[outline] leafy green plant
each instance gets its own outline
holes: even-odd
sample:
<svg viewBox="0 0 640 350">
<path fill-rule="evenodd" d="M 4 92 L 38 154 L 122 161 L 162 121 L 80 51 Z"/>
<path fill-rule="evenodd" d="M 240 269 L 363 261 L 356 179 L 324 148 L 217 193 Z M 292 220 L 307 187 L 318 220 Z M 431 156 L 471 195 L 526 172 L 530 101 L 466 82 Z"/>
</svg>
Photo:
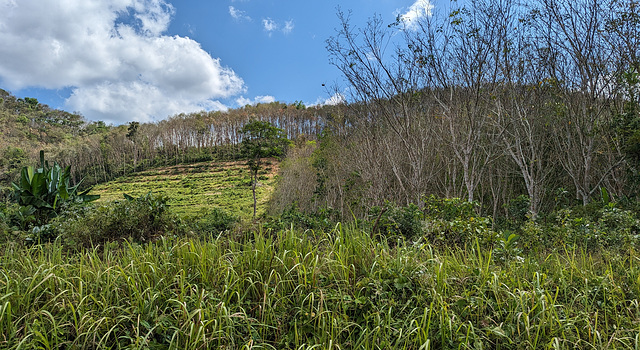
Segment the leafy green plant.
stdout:
<svg viewBox="0 0 640 350">
<path fill-rule="evenodd" d="M 529 216 L 530 198 L 525 195 L 521 195 L 517 197 L 510 200 L 505 206 L 507 210 L 508 216 L 507 224 L 508 228 L 513 229 L 519 229 Z"/>
<path fill-rule="evenodd" d="M 391 235 L 398 235 L 408 239 L 413 239 L 421 236 L 424 232 L 424 213 L 417 205 L 413 204 L 403 207 L 399 207 L 389 203 L 381 207 L 374 207 L 369 212 L 369 221 L 371 225 L 371 230 L 375 233 L 381 232 L 388 236 Z"/>
<path fill-rule="evenodd" d="M 11 228 L 9 224 L 6 216 L 4 212 L 0 211 L 0 243 L 4 243 L 7 242 L 11 240 L 12 232 Z"/>
<path fill-rule="evenodd" d="M 513 260 L 522 260 L 522 250 L 518 246 L 518 241 L 520 237 L 511 231 L 505 230 L 499 238 L 498 243 L 493 252 L 496 259 L 502 262 L 507 262 Z"/>
<path fill-rule="evenodd" d="M 477 202 L 470 202 L 457 198 L 439 198 L 434 195 L 430 195 L 424 199 L 424 203 L 425 207 L 424 211 L 426 217 L 436 218 L 445 220 L 462 219 L 470 218 L 476 216 L 475 210 L 480 206 Z"/>
<path fill-rule="evenodd" d="M 190 217 L 187 219 L 191 224 L 193 230 L 202 235 L 215 234 L 231 230 L 238 221 L 238 217 L 234 216 L 220 208 L 214 207 L 214 208 L 203 210 L 194 217 Z"/>
<path fill-rule="evenodd" d="M 160 236 L 171 235 L 182 235 L 186 233 L 186 228 L 182 221 L 167 208 L 167 198 L 163 196 L 157 196 L 150 193 L 137 198 L 125 195 L 126 200 L 99 205 L 92 208 L 83 208 L 78 212 L 71 211 L 51 222 L 52 229 L 58 232 L 63 243 L 71 248 L 88 247 L 104 244 L 108 242 L 128 240 L 139 243 L 152 241 Z"/>
<path fill-rule="evenodd" d="M 307 213 L 300 210 L 294 203 L 288 207 L 277 217 L 271 217 L 268 221 L 264 223 L 264 227 L 275 231 L 287 229 L 293 227 L 297 229 L 305 230 L 309 229 L 314 230 L 329 230 L 335 226 L 335 222 L 331 218 L 335 213 L 328 209 L 323 209 L 313 213 Z"/>
<path fill-rule="evenodd" d="M 493 247 L 498 240 L 498 235 L 492 228 L 492 219 L 489 217 L 481 216 L 476 213 L 479 204 L 475 202 L 470 202 L 457 198 L 439 198 L 432 195 L 425 199 L 425 234 L 428 240 L 434 244 L 451 246 L 452 245 L 463 246 L 467 244 L 472 244 L 477 239 L 484 247 Z"/>
<path fill-rule="evenodd" d="M 70 166 L 63 168 L 59 166 L 55 161 L 52 167 L 44 158 L 44 151 L 40 151 L 40 168 L 29 166 L 22 168 L 19 184 L 12 183 L 14 191 L 14 199 L 20 205 L 27 208 L 33 208 L 37 224 L 44 224 L 51 218 L 56 216 L 66 204 L 90 202 L 100 198 L 96 195 L 89 195 L 89 190 L 80 193 L 78 189 L 82 181 L 72 187 L 71 183 L 71 173 Z"/>
</svg>

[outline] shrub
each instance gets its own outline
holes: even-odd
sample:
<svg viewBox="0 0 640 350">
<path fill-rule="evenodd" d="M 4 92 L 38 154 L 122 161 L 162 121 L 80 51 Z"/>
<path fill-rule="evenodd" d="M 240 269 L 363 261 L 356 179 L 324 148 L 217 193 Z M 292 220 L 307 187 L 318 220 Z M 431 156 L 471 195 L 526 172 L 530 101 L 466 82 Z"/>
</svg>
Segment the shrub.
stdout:
<svg viewBox="0 0 640 350">
<path fill-rule="evenodd" d="M 433 195 L 427 196 L 424 201 L 425 207 L 425 216 L 431 218 L 447 220 L 474 218 L 476 215 L 475 211 L 480 205 L 476 202 L 470 202 L 457 198 L 439 198 Z"/>
<path fill-rule="evenodd" d="M 371 229 L 377 233 L 381 232 L 387 235 L 400 235 L 407 239 L 412 239 L 421 236 L 424 231 L 424 223 L 423 225 L 424 214 L 417 205 L 411 204 L 405 207 L 398 207 L 388 203 L 382 207 L 373 207 L 369 212 L 370 224 L 372 225 Z"/>
<path fill-rule="evenodd" d="M 459 198 L 438 198 L 432 195 L 425 199 L 425 214 L 426 226 L 425 228 L 426 238 L 433 243 L 441 245 L 453 245 L 462 246 L 472 243 L 477 238 L 482 245 L 488 247 L 492 247 L 499 239 L 499 235 L 491 229 L 492 225 L 492 221 L 490 217 L 479 216 L 475 211 L 480 205 L 476 202 L 471 202 L 465 201 Z"/>
<path fill-rule="evenodd" d="M 507 210 L 508 215 L 506 224 L 508 228 L 516 230 L 522 226 L 529 216 L 530 198 L 525 195 L 521 195 L 513 199 L 512 199 L 506 204 L 504 206 Z"/>
<path fill-rule="evenodd" d="M 298 205 L 294 204 L 286 208 L 280 216 L 272 218 L 264 224 L 264 227 L 276 231 L 284 229 L 288 229 L 292 226 L 297 229 L 308 230 L 306 229 L 317 230 L 330 230 L 333 226 L 333 222 L 331 216 L 336 214 L 330 209 L 321 209 L 320 211 L 312 213 L 306 213 L 299 209 Z"/>
<path fill-rule="evenodd" d="M 135 199 L 126 195 L 127 200 L 114 202 L 94 207 L 70 211 L 52 221 L 50 228 L 59 234 L 63 244 L 72 247 L 89 247 L 93 245 L 99 245 L 112 241 L 130 240 L 139 243 L 151 241 L 160 236 L 167 235 L 182 235 L 186 233 L 186 227 L 177 216 L 167 209 L 167 197 L 149 194 Z"/>
<path fill-rule="evenodd" d="M 477 217 L 472 216 L 467 218 L 460 217 L 449 220 L 434 218 L 427 219 L 425 230 L 426 238 L 432 243 L 438 245 L 451 246 L 453 245 L 462 247 L 474 242 L 476 238 L 483 247 L 493 247 L 500 237 L 496 232 L 491 229 L 491 218 L 479 216 Z"/>
<path fill-rule="evenodd" d="M 528 220 L 521 227 L 520 231 L 522 247 L 528 249 L 549 249 L 562 248 L 566 246 L 577 246 L 590 251 L 604 248 L 611 249 L 625 249 L 632 245 L 638 245 L 640 241 L 640 223 L 634 211 L 620 208 L 613 202 L 607 203 L 602 202 L 598 203 L 592 203 L 586 206 L 581 205 L 561 209 L 549 215 L 546 222 L 541 220 L 536 221 Z"/>
<path fill-rule="evenodd" d="M 612 202 L 597 209 L 589 208 L 588 215 L 585 215 L 585 208 L 581 208 L 565 209 L 558 211 L 555 222 L 552 223 L 551 230 L 556 231 L 556 240 L 581 246 L 587 249 L 592 250 L 604 247 L 609 248 L 615 247 L 624 248 L 631 244 L 639 243 L 640 223 L 634 212 L 618 208 L 615 203 Z M 561 242 L 554 242 L 552 243 L 558 244 Z"/>
<path fill-rule="evenodd" d="M 9 225 L 6 217 L 4 212 L 0 211 L 0 243 L 4 243 L 12 240 L 12 233 L 13 231 Z"/>
<path fill-rule="evenodd" d="M 201 211 L 197 218 L 192 217 L 188 218 L 191 228 L 199 234 L 219 234 L 219 233 L 231 230 L 238 221 L 238 217 L 231 214 L 219 208 L 215 207 L 209 210 L 205 210 Z"/>
</svg>

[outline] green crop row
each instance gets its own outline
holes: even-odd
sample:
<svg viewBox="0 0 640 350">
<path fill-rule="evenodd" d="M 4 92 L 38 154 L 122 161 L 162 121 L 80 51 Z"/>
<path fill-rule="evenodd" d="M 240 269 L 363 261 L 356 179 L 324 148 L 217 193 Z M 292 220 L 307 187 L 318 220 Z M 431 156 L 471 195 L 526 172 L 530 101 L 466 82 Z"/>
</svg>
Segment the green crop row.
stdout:
<svg viewBox="0 0 640 350">
<path fill-rule="evenodd" d="M 234 163 L 201 163 L 190 166 L 177 166 L 151 170 L 133 174 L 113 181 L 95 186 L 91 193 L 101 195 L 99 202 L 105 202 L 123 199 L 123 193 L 136 197 L 142 196 L 151 191 L 156 194 L 169 198 L 167 203 L 177 215 L 194 216 L 203 211 L 212 208 L 220 208 L 236 216 L 247 218 L 251 217 L 253 204 L 250 175 L 246 167 L 241 163 Z M 274 181 L 272 172 L 263 175 L 261 183 L 257 190 L 259 214 L 264 212 L 267 199 L 273 188 Z"/>
</svg>

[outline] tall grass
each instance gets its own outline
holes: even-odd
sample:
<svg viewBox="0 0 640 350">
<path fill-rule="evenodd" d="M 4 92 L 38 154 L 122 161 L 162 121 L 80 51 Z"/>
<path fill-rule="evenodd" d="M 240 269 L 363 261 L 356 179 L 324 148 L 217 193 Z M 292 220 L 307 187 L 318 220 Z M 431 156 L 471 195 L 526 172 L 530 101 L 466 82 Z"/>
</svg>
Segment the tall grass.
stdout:
<svg viewBox="0 0 640 350">
<path fill-rule="evenodd" d="M 238 241 L 215 235 L 207 239 L 164 239 L 143 245 L 107 245 L 103 248 L 68 254 L 58 243 L 27 248 L 4 244 L 0 257 L 0 349 L 100 349 L 104 348 L 153 349 L 323 349 L 557 348 L 612 349 L 640 347 L 640 268 L 638 254 L 633 250 L 622 256 L 605 251 L 597 255 L 567 248 L 560 253 L 536 254 L 513 260 L 494 260 L 493 251 L 482 251 L 477 245 L 459 249 L 435 248 L 427 244 L 388 243 L 371 238 L 365 231 L 340 225 L 328 232 L 285 230 L 277 232 L 257 231 Z"/>
</svg>

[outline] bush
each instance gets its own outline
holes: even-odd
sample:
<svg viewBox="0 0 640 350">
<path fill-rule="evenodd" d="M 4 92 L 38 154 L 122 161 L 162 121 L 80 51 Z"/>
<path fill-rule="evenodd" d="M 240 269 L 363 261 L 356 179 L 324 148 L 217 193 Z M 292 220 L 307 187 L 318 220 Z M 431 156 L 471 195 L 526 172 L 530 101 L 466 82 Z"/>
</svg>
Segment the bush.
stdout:
<svg viewBox="0 0 640 350">
<path fill-rule="evenodd" d="M 2 213 L 2 221 L 4 221 L 7 226 L 16 231 L 21 230 L 26 230 L 30 225 L 34 223 L 36 219 L 34 214 L 36 209 L 31 206 L 21 206 L 17 204 L 13 203 L 4 203 L 0 205 L 0 213 Z"/>
<path fill-rule="evenodd" d="M 529 216 L 530 198 L 525 195 L 521 195 L 513 199 L 512 199 L 506 204 L 504 206 L 507 210 L 508 215 L 506 224 L 509 229 L 518 230 L 527 220 Z"/>
<path fill-rule="evenodd" d="M 425 199 L 425 215 L 426 225 L 425 229 L 426 237 L 429 241 L 435 244 L 448 246 L 453 245 L 462 246 L 473 243 L 476 238 L 484 247 L 493 247 L 499 239 L 499 235 L 492 229 L 492 221 L 490 217 L 486 217 L 476 214 L 476 210 L 480 205 L 476 202 L 471 202 L 465 201 L 459 198 L 438 198 L 432 195 Z"/>
<path fill-rule="evenodd" d="M 238 221 L 238 217 L 234 216 L 219 208 L 216 207 L 209 210 L 205 210 L 201 211 L 197 218 L 190 217 L 188 220 L 192 229 L 199 234 L 219 234 L 219 233 L 231 230 Z"/>
<path fill-rule="evenodd" d="M 411 239 L 422 236 L 424 229 L 424 214 L 417 205 L 411 204 L 405 207 L 398 207 L 388 203 L 382 207 L 373 207 L 369 212 L 369 218 L 371 226 L 371 230 L 375 233 L 383 233 L 386 235 L 400 235 L 407 239 Z"/>
<path fill-rule="evenodd" d="M 633 245 L 640 245 L 640 222 L 635 211 L 620 208 L 618 204 L 611 202 L 606 204 L 596 202 L 585 206 L 581 205 L 573 207 L 564 208 L 550 214 L 546 221 L 540 220 L 535 221 L 531 220 L 526 221 L 520 228 L 521 241 L 523 248 L 531 250 L 562 248 L 566 246 L 576 246 L 591 251 L 602 249 L 626 249 Z"/>
<path fill-rule="evenodd" d="M 9 225 L 8 223 L 4 212 L 0 211 L 0 243 L 5 243 L 12 240 L 12 235 L 13 231 Z"/>
<path fill-rule="evenodd" d="M 477 216 L 475 210 L 481 206 L 476 202 L 470 202 L 457 198 L 439 198 L 431 194 L 430 196 L 425 198 L 424 202 L 425 206 L 425 216 L 430 218 L 446 220 L 447 221 L 459 219 L 466 219 Z"/>
<path fill-rule="evenodd" d="M 483 247 L 493 247 L 499 239 L 499 235 L 491 229 L 491 220 L 489 217 L 473 216 L 468 218 L 460 217 L 449 220 L 428 218 L 425 229 L 426 238 L 433 244 L 444 246 L 458 246 L 463 247 L 468 244 L 473 243 L 476 238 Z"/>
<path fill-rule="evenodd" d="M 79 208 L 73 211 L 69 211 L 53 220 L 48 229 L 58 233 L 63 244 L 70 247 L 90 247 L 112 241 L 130 240 L 139 243 L 151 241 L 160 236 L 173 235 L 182 235 L 186 233 L 186 228 L 178 217 L 167 209 L 167 197 L 153 195 L 150 193 L 139 198 L 133 198 L 126 196 L 127 200 L 114 202 L 89 208 Z"/>
<path fill-rule="evenodd" d="M 555 233 L 555 242 L 548 242 L 557 245 L 565 243 L 584 247 L 589 250 L 601 248 L 625 248 L 632 244 L 640 244 L 640 222 L 634 212 L 616 207 L 616 204 L 612 202 L 597 209 L 591 208 L 586 212 L 584 207 L 564 209 L 557 212 L 555 220 L 551 225 L 550 231 Z"/>
<path fill-rule="evenodd" d="M 271 218 L 264 225 L 265 228 L 277 231 L 290 228 L 292 226 L 297 229 L 308 230 L 306 229 L 317 230 L 329 230 L 333 228 L 333 222 L 331 216 L 336 214 L 330 209 L 323 209 L 314 213 L 306 213 L 299 209 L 297 205 L 293 204 L 286 208 L 280 216 Z"/>
</svg>

